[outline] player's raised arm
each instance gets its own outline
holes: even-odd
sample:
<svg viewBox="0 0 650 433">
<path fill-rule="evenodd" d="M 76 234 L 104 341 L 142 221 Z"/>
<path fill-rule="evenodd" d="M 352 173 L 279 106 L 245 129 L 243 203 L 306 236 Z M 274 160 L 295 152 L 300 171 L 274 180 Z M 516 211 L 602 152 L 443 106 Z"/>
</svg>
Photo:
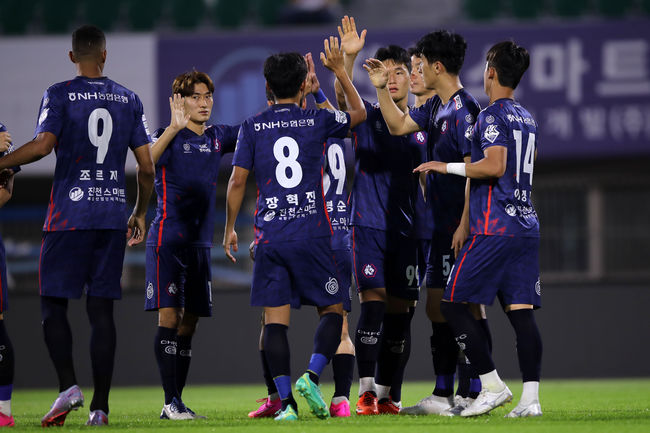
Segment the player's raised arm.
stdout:
<svg viewBox="0 0 650 433">
<path fill-rule="evenodd" d="M 341 84 L 348 106 L 348 112 L 350 116 L 350 128 L 355 127 L 366 119 L 366 111 L 362 100 L 356 89 L 345 71 L 342 51 L 340 50 L 338 38 L 334 37 L 324 40 L 324 53 L 320 52 L 320 59 L 324 66 L 332 71 Z"/>
<path fill-rule="evenodd" d="M 387 85 L 389 78 L 389 72 L 385 65 L 379 60 L 373 58 L 367 59 L 363 67 L 367 72 L 372 83 L 376 90 L 381 112 L 391 135 L 403 135 L 419 131 L 422 129 L 410 116 L 407 112 L 403 112 L 396 104 L 393 100 L 388 89 Z"/>
<path fill-rule="evenodd" d="M 313 60 L 312 54 L 310 52 L 305 55 L 305 60 L 307 64 L 308 68 L 307 82 L 310 86 L 310 92 L 314 98 L 316 106 L 320 109 L 324 109 L 322 108 L 333 110 L 334 108 L 333 106 L 322 91 L 318 78 L 315 71 L 315 66 Z"/>
<path fill-rule="evenodd" d="M 136 173 L 138 185 L 136 203 L 133 211 L 128 221 L 127 237 L 129 246 L 133 246 L 142 242 L 144 239 L 146 231 L 146 225 L 145 218 L 148 205 L 152 191 L 155 173 L 155 167 L 151 157 L 150 146 L 140 146 L 133 150 L 137 162 Z"/>
<path fill-rule="evenodd" d="M 354 63 L 358 54 L 363 48 L 365 44 L 365 39 L 367 31 L 364 29 L 359 36 L 354 17 L 348 17 L 346 14 L 341 21 L 341 25 L 337 27 L 341 42 L 341 49 L 344 55 L 344 66 L 347 74 L 351 81 L 353 81 L 353 77 Z M 335 88 L 337 103 L 340 110 L 347 111 L 347 105 L 345 101 L 345 95 L 340 83 L 337 78 L 334 84 Z"/>
<path fill-rule="evenodd" d="M 244 197 L 246 186 L 246 181 L 249 174 L 249 170 L 238 166 L 233 166 L 233 170 L 229 182 L 227 192 L 227 205 L 226 222 L 224 232 L 223 248 L 227 257 L 235 264 L 236 260 L 231 251 L 231 247 L 234 252 L 238 252 L 238 239 L 234 227 Z"/>
<path fill-rule="evenodd" d="M 171 118 L 169 126 L 164 131 L 151 146 L 151 156 L 154 164 L 157 164 L 160 158 L 177 133 L 186 127 L 190 119 L 190 113 L 185 113 L 184 102 L 184 98 L 179 94 L 175 94 L 169 98 Z"/>
</svg>

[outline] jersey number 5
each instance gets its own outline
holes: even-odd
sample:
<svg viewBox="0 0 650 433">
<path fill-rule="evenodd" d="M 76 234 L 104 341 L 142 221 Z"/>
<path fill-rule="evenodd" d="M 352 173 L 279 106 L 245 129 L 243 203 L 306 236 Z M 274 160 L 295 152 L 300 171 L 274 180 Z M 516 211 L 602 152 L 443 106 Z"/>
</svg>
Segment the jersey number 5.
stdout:
<svg viewBox="0 0 650 433">
<path fill-rule="evenodd" d="M 88 120 L 88 131 L 89 139 L 93 146 L 98 147 L 96 161 L 97 164 L 103 164 L 105 158 L 107 153 L 110 140 L 112 134 L 113 124 L 112 118 L 108 110 L 104 108 L 97 108 L 90 113 Z M 103 126 L 100 133 L 100 120 Z"/>
</svg>

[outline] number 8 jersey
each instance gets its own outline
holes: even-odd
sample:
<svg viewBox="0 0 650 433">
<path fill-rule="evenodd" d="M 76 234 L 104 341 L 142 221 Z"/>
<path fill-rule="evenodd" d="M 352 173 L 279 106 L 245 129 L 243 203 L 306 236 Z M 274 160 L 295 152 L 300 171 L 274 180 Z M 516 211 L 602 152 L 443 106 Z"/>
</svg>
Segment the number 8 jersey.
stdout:
<svg viewBox="0 0 650 433">
<path fill-rule="evenodd" d="M 473 133 L 471 158 L 473 163 L 484 158 L 484 151 L 491 146 L 504 146 L 507 150 L 507 163 L 505 173 L 497 179 L 472 179 L 470 183 L 470 234 L 475 235 L 493 235 L 531 237 L 539 237 L 539 222 L 531 197 L 533 178 L 533 170 L 537 145 L 537 124 L 529 112 L 518 103 L 510 99 L 498 99 L 479 113 Z"/>
<path fill-rule="evenodd" d="M 72 80 L 56 84 L 47 89 L 42 100 L 35 135 L 45 132 L 55 134 L 57 141 L 54 149 L 57 157 L 51 195 L 43 231 L 111 229 L 126 230 L 125 164 L 128 148 L 134 149 L 150 142 L 142 105 L 137 95 L 131 91 L 105 77 L 97 78 L 76 77 Z"/>
<path fill-rule="evenodd" d="M 254 171 L 258 192 L 257 204 L 255 214 L 255 242 L 286 241 L 331 236 L 332 230 L 324 202 L 322 180 L 326 142 L 329 137 L 343 138 L 348 134 L 350 122 L 349 114 L 340 111 L 320 110 L 303 110 L 295 104 L 276 104 L 259 114 L 245 121 L 240 129 L 232 165 Z"/>
</svg>

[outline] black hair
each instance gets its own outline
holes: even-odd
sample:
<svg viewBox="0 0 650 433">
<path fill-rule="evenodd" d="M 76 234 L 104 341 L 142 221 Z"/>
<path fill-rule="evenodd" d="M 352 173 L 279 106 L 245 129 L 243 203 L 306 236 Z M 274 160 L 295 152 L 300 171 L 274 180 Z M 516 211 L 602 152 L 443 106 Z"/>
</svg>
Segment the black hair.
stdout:
<svg viewBox="0 0 650 433">
<path fill-rule="evenodd" d="M 292 53 L 281 53 L 272 55 L 265 60 L 264 67 L 264 76 L 271 90 L 277 99 L 281 99 L 294 97 L 298 94 L 299 90 L 307 75 L 308 71 L 307 65 L 302 55 L 293 51 Z"/>
<path fill-rule="evenodd" d="M 513 41 L 503 41 L 492 46 L 488 52 L 486 58 L 488 67 L 493 67 L 497 73 L 499 84 L 505 87 L 515 89 L 519 83 L 523 75 L 528 68 L 530 63 L 530 57 L 528 51 L 524 48 L 515 44 Z"/>
<path fill-rule="evenodd" d="M 72 51 L 75 58 L 80 59 L 101 55 L 101 54 L 105 49 L 106 43 L 105 36 L 102 30 L 97 27 L 90 25 L 85 25 L 76 29 L 72 34 Z"/>
<path fill-rule="evenodd" d="M 421 53 L 416 46 L 409 47 L 407 51 L 409 56 L 415 56 L 419 57 L 421 54 Z"/>
<path fill-rule="evenodd" d="M 382 62 L 386 60 L 393 60 L 394 63 L 399 64 L 403 64 L 410 71 L 411 67 L 411 63 L 410 56 L 405 49 L 399 46 L 393 45 L 389 45 L 386 47 L 382 47 L 377 50 L 374 57 Z"/>
<path fill-rule="evenodd" d="M 416 49 L 431 63 L 438 61 L 443 64 L 449 74 L 458 75 L 463 65 L 467 44 L 465 40 L 461 35 L 444 30 L 440 30 L 428 34 L 421 38 L 416 45 Z"/>
</svg>

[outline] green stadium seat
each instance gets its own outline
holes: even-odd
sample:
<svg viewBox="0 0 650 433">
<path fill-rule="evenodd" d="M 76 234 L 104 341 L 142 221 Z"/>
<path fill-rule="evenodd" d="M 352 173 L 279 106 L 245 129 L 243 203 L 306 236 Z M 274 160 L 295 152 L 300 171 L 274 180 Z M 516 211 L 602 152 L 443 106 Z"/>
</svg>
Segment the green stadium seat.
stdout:
<svg viewBox="0 0 650 433">
<path fill-rule="evenodd" d="M 532 19 L 536 18 L 539 14 L 543 6 L 543 0 L 529 0 L 525 1 L 512 1 L 512 13 L 515 18 L 524 19 Z"/>
<path fill-rule="evenodd" d="M 502 8 L 502 2 L 499 0 L 490 1 L 482 0 L 465 0 L 464 5 L 465 14 L 472 20 L 488 20 L 493 19 Z"/>
<path fill-rule="evenodd" d="M 122 0 L 112 0 L 109 7 L 106 3 L 95 1 L 85 1 L 85 23 L 94 25 L 106 32 L 112 30 L 119 17 L 120 12 L 123 2 Z"/>
<path fill-rule="evenodd" d="M 165 5 L 165 0 L 128 0 L 127 7 L 127 11 L 128 21 L 131 28 L 136 31 L 149 31 L 154 29 L 158 23 Z"/>
<path fill-rule="evenodd" d="M 236 1 L 230 0 L 217 0 L 213 8 L 214 20 L 219 27 L 230 28 L 236 28 L 241 26 L 246 16 L 250 12 L 251 0 L 240 0 Z"/>
<path fill-rule="evenodd" d="M 282 11 L 288 2 L 287 0 L 258 0 L 258 13 L 259 19 L 261 24 L 265 26 L 272 26 L 277 24 L 280 17 Z"/>
<path fill-rule="evenodd" d="M 576 17 L 585 14 L 588 10 L 589 4 L 589 0 L 553 0 L 553 9 L 556 15 L 563 17 Z"/>
<path fill-rule="evenodd" d="M 78 0 L 44 0 L 42 4 L 43 27 L 46 33 L 69 33 L 72 22 L 75 22 L 78 14 L 79 2 Z"/>
<path fill-rule="evenodd" d="M 172 19 L 176 28 L 187 30 L 196 28 L 204 16 L 205 10 L 205 5 L 203 0 L 172 0 Z"/>
<path fill-rule="evenodd" d="M 17 35 L 24 34 L 34 15 L 34 11 L 37 4 L 36 0 L 32 2 L 27 2 L 20 0 L 0 0 L 0 25 L 4 34 Z"/>
</svg>

